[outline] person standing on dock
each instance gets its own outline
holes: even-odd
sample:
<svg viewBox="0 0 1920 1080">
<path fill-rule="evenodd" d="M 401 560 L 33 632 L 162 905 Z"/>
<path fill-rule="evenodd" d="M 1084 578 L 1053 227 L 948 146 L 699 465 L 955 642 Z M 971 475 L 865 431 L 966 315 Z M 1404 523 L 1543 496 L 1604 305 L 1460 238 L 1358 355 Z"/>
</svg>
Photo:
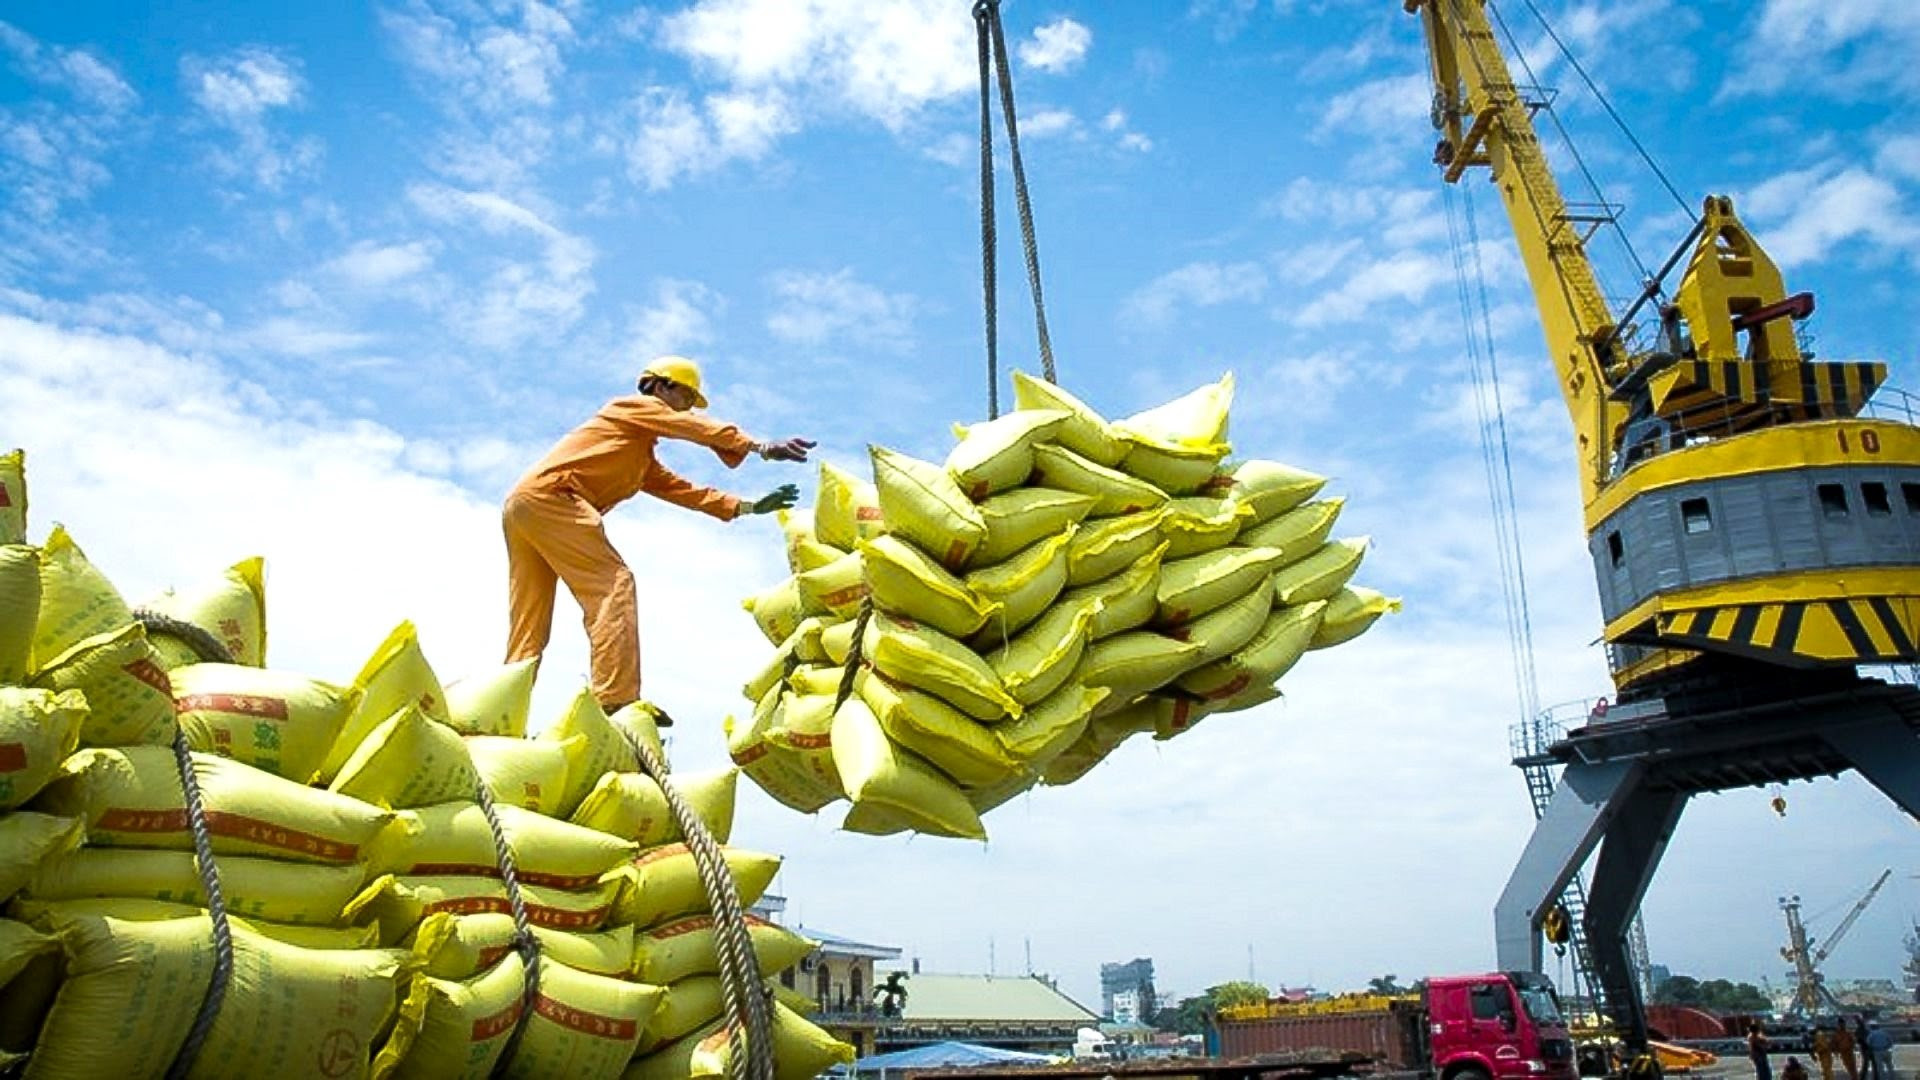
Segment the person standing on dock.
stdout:
<svg viewBox="0 0 1920 1080">
<path fill-rule="evenodd" d="M 1750 1023 L 1747 1036 L 1748 1052 L 1755 1069 L 1756 1080 L 1773 1080 L 1771 1065 L 1768 1054 L 1769 1042 L 1759 1023 Z"/>
<path fill-rule="evenodd" d="M 1833 1036 L 1824 1023 L 1816 1022 L 1812 1043 L 1812 1048 L 1820 1069 L 1821 1080 L 1833 1080 L 1833 1063 L 1835 1048 Z"/>
</svg>

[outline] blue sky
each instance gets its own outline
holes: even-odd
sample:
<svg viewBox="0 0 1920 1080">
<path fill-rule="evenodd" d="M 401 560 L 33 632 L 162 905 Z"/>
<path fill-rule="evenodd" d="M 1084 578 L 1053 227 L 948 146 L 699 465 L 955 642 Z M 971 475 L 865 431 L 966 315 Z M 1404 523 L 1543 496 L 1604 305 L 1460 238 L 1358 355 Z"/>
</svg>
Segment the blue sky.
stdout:
<svg viewBox="0 0 1920 1080">
<path fill-rule="evenodd" d="M 274 665 L 345 681 L 396 620 L 412 617 L 446 678 L 496 663 L 505 631 L 497 500 L 516 474 L 659 351 L 686 351 L 706 363 L 714 410 L 759 434 L 817 436 L 828 459 L 860 467 L 869 441 L 938 459 L 954 422 L 983 417 L 974 29 L 964 0 L 712 0 L 666 4 L 453 2 L 272 6 L 204 1 L 163 5 L 80 3 L 10 8 L 0 32 L 0 442 L 29 449 L 36 538 L 59 520 L 134 599 L 258 552 L 269 557 Z M 1523 786 L 1505 756 L 1516 701 L 1433 140 L 1419 26 L 1389 0 L 1203 0 L 1148 4 L 1009 1 L 1005 9 L 1053 338 L 1064 384 L 1117 416 L 1236 371 L 1235 449 L 1326 471 L 1350 500 L 1343 532 L 1375 537 L 1364 580 L 1405 597 L 1406 614 L 1289 675 L 1286 701 L 1206 724 L 1168 745 L 1129 745 L 1078 786 L 1038 792 L 990 816 L 987 846 L 850 837 L 747 793 L 736 839 L 788 857 L 779 885 L 807 923 L 900 946 L 940 971 L 1042 969 L 1095 1000 L 1099 962 L 1151 955 L 1174 992 L 1236 977 L 1338 988 L 1492 963 L 1491 906 L 1531 825 Z M 1797 288 L 1818 293 L 1814 345 L 1823 357 L 1883 359 L 1911 387 L 1920 331 L 1897 284 L 1920 270 L 1919 74 L 1920 10 L 1903 0 L 1536 0 L 1689 202 L 1727 191 Z M 1810 915 L 1849 902 L 1887 865 L 1898 877 L 1829 963 L 1836 976 L 1894 977 L 1903 927 L 1920 908 L 1913 827 L 1856 778 L 1794 787 L 1784 821 L 1752 790 L 1695 801 L 1646 902 L 1654 959 L 1689 974 L 1781 981 L 1779 894 L 1802 893 Z M 642 580 L 648 693 L 682 717 L 674 754 L 688 768 L 721 762 L 720 721 L 767 650 L 737 602 L 783 572 L 772 522 L 729 525 L 632 503 L 609 526 Z M 1478 183 L 1476 200 L 1532 596 L 1542 700 L 1584 699 L 1607 691 L 1567 436 L 1507 227 Z M 1685 232 L 1684 216 L 1560 60 L 1522 0 L 1499 4 L 1645 261 L 1658 263 Z M 1003 148 L 1000 317 L 1004 368 L 1037 366 Z M 554 714 L 585 673 L 584 647 L 565 602 L 538 709 Z M 758 463 L 731 475 L 698 452 L 668 452 L 676 468 L 747 494 L 812 474 Z M 1598 253 L 1612 293 L 1633 289 L 1609 245 Z"/>
</svg>

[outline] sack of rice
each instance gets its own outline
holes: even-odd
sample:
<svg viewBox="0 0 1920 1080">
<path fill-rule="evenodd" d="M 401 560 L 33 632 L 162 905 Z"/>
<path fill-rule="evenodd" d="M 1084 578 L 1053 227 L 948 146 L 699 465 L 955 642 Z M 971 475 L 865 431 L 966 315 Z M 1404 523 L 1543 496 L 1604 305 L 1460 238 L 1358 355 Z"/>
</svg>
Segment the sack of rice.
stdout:
<svg viewBox="0 0 1920 1080">
<path fill-rule="evenodd" d="M 209 902 L 191 852 L 125 848 L 84 847 L 62 854 L 52 854 L 41 862 L 21 894 L 36 900 L 51 901 L 103 898 L 159 900 L 205 907 Z M 361 894 L 366 875 L 362 864 L 321 864 L 227 855 L 217 859 L 223 893 L 230 911 L 242 916 L 295 925 L 333 925 Z"/>
<path fill-rule="evenodd" d="M 0 545 L 25 544 L 27 537 L 27 493 L 24 464 L 24 451 L 15 449 L 0 455 Z"/>
<path fill-rule="evenodd" d="M 9 909 L 23 922 L 38 923 L 47 918 L 105 917 L 134 922 L 158 922 L 206 915 L 206 909 L 196 904 L 162 900 L 118 897 L 101 897 L 58 900 L 18 899 Z M 304 949 L 329 950 L 354 950 L 379 948 L 379 936 L 377 926 L 343 927 L 282 923 L 256 917 L 246 917 L 229 910 L 230 923 L 280 943 Z"/>
<path fill-rule="evenodd" d="M 0 904 L 4 902 L 27 883 L 46 860 L 76 850 L 84 839 L 84 823 L 81 819 L 21 811 L 0 815 Z"/>
<path fill-rule="evenodd" d="M 1209 484 L 1206 491 L 1229 496 L 1250 511 L 1252 517 L 1245 527 L 1263 524 L 1299 506 L 1319 493 L 1327 481 L 1324 477 L 1277 462 L 1251 459 L 1242 463 L 1225 478 L 1224 490 L 1215 492 L 1215 485 Z"/>
<path fill-rule="evenodd" d="M 795 580 L 804 599 L 803 610 L 809 613 L 826 612 L 843 619 L 853 617 L 868 594 L 864 557 L 859 550 L 854 550 L 826 565 L 797 575 Z"/>
<path fill-rule="evenodd" d="M 796 575 L 825 565 L 841 556 L 844 552 L 820 541 L 815 533 L 813 512 L 804 510 L 783 510 L 777 512 L 776 519 L 781 526 L 786 540 L 787 561 L 791 572 Z"/>
<path fill-rule="evenodd" d="M 1095 463 L 1059 445 L 1044 445 L 1035 448 L 1035 462 L 1032 482 L 1037 486 L 1064 490 L 1094 497 L 1096 502 L 1089 514 L 1093 517 L 1106 517 L 1137 513 L 1159 507 L 1168 501 L 1168 494 L 1151 483 Z"/>
<path fill-rule="evenodd" d="M 1279 603 L 1290 606 L 1330 599 L 1349 581 L 1357 570 L 1369 543 L 1367 536 L 1330 542 L 1299 561 L 1281 568 L 1274 576 L 1274 586 Z"/>
<path fill-rule="evenodd" d="M 820 485 L 812 522 L 817 542 L 843 552 L 853 550 L 861 540 L 874 538 L 888 530 L 882 510 L 883 504 L 876 486 L 823 461 L 820 467 Z"/>
<path fill-rule="evenodd" d="M 1305 503 L 1278 514 L 1262 524 L 1244 528 L 1236 541 L 1240 546 L 1267 547 L 1280 550 L 1283 555 L 1281 566 L 1293 563 L 1319 549 L 1326 541 L 1345 502 L 1344 498 L 1337 497 Z"/>
<path fill-rule="evenodd" d="M 1018 716 L 1023 706 L 1006 692 L 987 663 L 963 644 L 931 628 L 882 612 L 876 612 L 870 620 L 862 647 L 863 655 L 881 674 L 939 697 L 976 719 L 994 721 L 1005 715 Z"/>
<path fill-rule="evenodd" d="M 1076 587 L 1105 580 L 1134 566 L 1157 550 L 1164 552 L 1164 539 L 1159 528 L 1166 512 L 1162 509 L 1087 523 L 1076 532 L 1068 550 L 1069 566 L 1068 585 Z"/>
<path fill-rule="evenodd" d="M 732 1032 L 723 1021 L 718 1021 L 637 1059 L 623 1075 L 623 1080 L 714 1080 L 732 1075 Z M 852 1046 L 838 1040 L 777 1001 L 772 1006 L 770 1038 L 774 1046 L 775 1080 L 811 1080 L 837 1064 L 849 1065 L 856 1059 Z"/>
<path fill-rule="evenodd" d="M 985 525 L 977 508 L 943 468 L 875 445 L 870 448 L 876 485 L 887 531 L 907 539 L 951 570 L 965 566 L 985 540 Z"/>
<path fill-rule="evenodd" d="M 424 715 L 415 706 L 405 706 L 371 732 L 339 770 L 327 790 L 367 803 L 395 810 L 474 799 L 481 779 L 465 740 L 449 726 Z"/>
<path fill-rule="evenodd" d="M 14 919 L 0 919 L 0 1072 L 22 1069 L 37 1039 L 42 1023 L 56 996 L 64 972 L 65 956 L 58 938 L 31 928 L 28 915 L 20 914 Z"/>
<path fill-rule="evenodd" d="M 82 640 L 66 651 L 49 658 L 33 678 L 32 685 L 57 692 L 78 691 L 84 695 L 89 709 L 81 729 L 81 744 L 92 746 L 147 746 L 171 743 L 175 723 L 173 700 L 168 674 L 161 668 L 140 624 L 127 623 L 115 630 Z"/>
<path fill-rule="evenodd" d="M 521 739 L 493 736 L 469 736 L 464 739 L 475 769 L 497 801 L 555 817 L 564 816 L 571 777 L 580 772 L 591 749 L 589 737 L 582 735 L 550 739 L 545 731 L 540 739 Z"/>
<path fill-rule="evenodd" d="M 511 901 L 504 882 L 499 877 L 462 875 L 392 875 L 381 878 L 347 905 L 344 919 L 355 923 L 370 920 L 380 925 L 382 942 L 392 945 L 404 940 L 427 916 L 442 914 L 512 913 Z M 596 932 L 608 925 L 623 891 L 624 868 L 595 885 L 580 889 L 559 889 L 529 884 L 521 884 L 522 906 L 530 925 L 574 932 Z"/>
<path fill-rule="evenodd" d="M 83 641 L 121 629 L 132 621 L 132 611 L 113 584 L 92 564 L 64 528 L 57 524 L 39 552 L 40 601 L 29 670 L 39 671 Z"/>
<path fill-rule="evenodd" d="M 646 928 L 673 919 L 710 911 L 710 903 L 693 856 L 684 843 L 676 843 L 642 852 L 621 872 L 629 879 L 628 887 L 621 891 L 617 908 L 612 915 L 613 924 Z M 726 868 L 733 878 L 743 909 L 759 900 L 778 871 L 781 860 L 776 856 L 729 847 L 722 849 Z"/>
<path fill-rule="evenodd" d="M 0 812 L 25 804 L 59 773 L 63 761 L 74 752 L 89 710 L 84 694 L 76 690 L 57 693 L 44 689 L 0 686 Z"/>
<path fill-rule="evenodd" d="M 1228 448 L 1226 438 L 1235 386 L 1234 376 L 1228 372 L 1218 382 L 1206 385 L 1162 405 L 1115 422 L 1112 427 L 1123 438 L 1135 443 L 1177 450 L 1225 453 Z"/>
<path fill-rule="evenodd" d="M 982 423 L 969 426 L 955 425 L 955 432 L 961 440 L 946 460 L 946 468 L 963 491 L 977 503 L 994 494 L 1020 486 L 1032 471 L 1035 445 L 1050 441 L 1071 414 L 1063 410 L 1019 410 Z"/>
<path fill-rule="evenodd" d="M 792 635 L 802 620 L 810 614 L 824 614 L 824 607 L 810 606 L 811 602 L 801 591 L 797 577 L 791 577 L 742 601 L 742 607 L 752 615 L 756 623 L 771 644 L 779 645 Z"/>
<path fill-rule="evenodd" d="M 399 710 L 411 705 L 426 717 L 446 724 L 449 720 L 443 688 L 421 650 L 413 623 L 401 622 L 375 650 L 352 683 L 362 691 L 361 698 L 328 753 L 317 782 L 329 783 L 372 731 Z"/>
<path fill-rule="evenodd" d="M 1068 412 L 1068 417 L 1056 431 L 1054 438 L 1058 444 L 1099 465 L 1110 467 L 1119 465 L 1130 447 L 1102 416 L 1079 399 L 1058 386 L 1016 371 L 1013 376 L 1016 408 L 1020 410 L 1058 410 Z"/>
<path fill-rule="evenodd" d="M 485 673 L 456 680 L 444 686 L 449 726 L 462 734 L 475 734 L 523 737 L 527 729 L 538 660 L 530 658 L 501 666 Z"/>
<path fill-rule="evenodd" d="M 1030 709 L 1020 719 L 997 725 L 991 730 L 1007 754 L 1022 769 L 1041 769 L 1076 741 L 1084 731 L 1095 708 L 1109 697 L 1112 691 L 1105 687 L 1092 687 L 1076 682 L 1069 682 Z"/>
<path fill-rule="evenodd" d="M 913 546 L 893 536 L 884 536 L 862 544 L 861 552 L 865 557 L 866 580 L 876 606 L 922 623 L 960 639 L 979 631 L 999 605 L 982 599 L 966 583 Z"/>
<path fill-rule="evenodd" d="M 266 666 L 266 629 L 264 559 L 254 556 L 231 566 L 218 579 L 183 590 L 169 590 L 143 605 L 145 609 L 188 623 L 210 635 L 227 649 L 233 663 L 256 668 Z M 193 648 L 162 631 L 149 634 L 168 669 L 202 660 Z"/>
<path fill-rule="evenodd" d="M 1057 600 L 1056 607 L 1092 609 L 1093 615 L 1089 627 L 1090 640 L 1099 640 L 1120 632 L 1143 627 L 1152 621 L 1157 610 L 1157 593 L 1166 545 L 1161 543 L 1123 570 L 1088 584 L 1067 589 Z"/>
<path fill-rule="evenodd" d="M 1231 544 L 1252 515 L 1251 509 L 1230 498 L 1203 496 L 1189 496 L 1170 500 L 1161 527 L 1169 545 L 1167 559 L 1178 559 L 1213 551 Z"/>
<path fill-rule="evenodd" d="M 1066 531 L 1085 519 L 1099 500 L 1093 496 L 1041 487 L 1025 487 L 992 496 L 980 503 L 978 509 L 986 528 L 986 537 L 971 559 L 970 566 L 992 566 L 1043 539 Z"/>
<path fill-rule="evenodd" d="M 358 701 L 361 691 L 281 671 L 218 663 L 196 663 L 174 668 L 168 675 L 177 719 L 192 749 L 224 756 L 303 784 L 311 782 L 319 772 L 327 754 Z"/>
<path fill-rule="evenodd" d="M 1182 676 L 1177 684 L 1181 690 L 1209 701 L 1219 701 L 1232 698 L 1255 686 L 1270 685 L 1286 673 L 1306 650 L 1321 622 L 1326 608 L 1324 600 L 1296 607 L 1282 607 L 1275 610 L 1255 637 L 1233 653 Z"/>
<path fill-rule="evenodd" d="M 888 681 L 874 672 L 862 672 L 856 680 L 855 690 L 892 742 L 924 759 L 957 784 L 966 786 L 996 783 L 1013 767 L 988 727 L 934 697 Z M 841 746 L 835 744 L 834 759 L 844 787 L 847 770 Z"/>
<path fill-rule="evenodd" d="M 605 772 L 637 772 L 641 768 L 635 745 L 649 748 L 656 759 L 664 762 L 666 757 L 659 733 L 657 709 L 639 700 L 608 716 L 588 690 L 577 693 L 559 719 L 540 734 L 543 742 L 572 748 L 565 756 L 570 764 L 565 786 L 556 806 L 544 799 L 555 816 L 570 816 Z"/>
<path fill-rule="evenodd" d="M 718 973 L 719 967 L 713 915 L 700 915 L 663 923 L 635 933 L 630 974 L 642 982 L 666 986 L 692 976 Z M 816 943 L 792 931 L 750 914 L 745 919 L 760 974 L 772 976 L 791 967 L 818 948 Z"/>
<path fill-rule="evenodd" d="M 1263 628 L 1274 605 L 1274 592 L 1268 588 L 1255 587 L 1241 597 L 1187 623 L 1162 631 L 1169 637 L 1199 645 L 1202 650 L 1198 658 L 1200 663 L 1210 662 L 1226 656 L 1241 648 Z"/>
<path fill-rule="evenodd" d="M 389 830 L 368 852 L 368 862 L 379 872 L 412 875 L 500 876 L 500 857 L 487 816 L 477 803 L 459 800 L 400 812 L 402 827 Z M 585 889 L 638 852 L 638 845 L 611 835 L 508 805 L 496 805 L 495 813 L 508 848 L 513 853 L 519 882 L 562 889 Z"/>
<path fill-rule="evenodd" d="M 573 823 L 636 842 L 643 848 L 682 840 L 681 830 L 670 815 L 667 799 L 659 784 L 643 774 L 631 772 L 607 772 L 571 816 Z M 727 767 L 712 770 L 671 774 L 669 780 L 717 842 L 724 844 L 730 839 L 735 809 L 738 769 Z"/>
<path fill-rule="evenodd" d="M 1232 546 L 1202 555 L 1164 562 L 1156 595 L 1156 624 L 1166 626 L 1180 625 L 1216 609 L 1263 585 L 1282 559 L 1277 549 Z"/>
<path fill-rule="evenodd" d="M 420 959 L 426 975 L 444 979 L 467 979 L 490 968 L 515 948 L 516 925 L 510 914 L 487 912 L 467 915 L 435 914 L 424 919 L 401 945 Z M 580 971 L 616 978 L 627 977 L 634 948 L 634 934 L 630 927 L 618 927 L 595 932 L 572 932 L 533 925 L 528 927 L 545 959 L 549 957 Z"/>
<path fill-rule="evenodd" d="M 1129 631 L 1088 645 L 1074 681 L 1111 689 L 1116 699 L 1126 699 L 1162 686 L 1199 665 L 1205 653 L 1204 647 L 1148 631 Z"/>
<path fill-rule="evenodd" d="M 787 694 L 781 686 L 775 686 L 764 695 L 751 718 L 743 724 L 728 716 L 725 726 L 729 757 L 758 786 L 775 800 L 800 812 L 810 814 L 843 797 L 838 787 L 837 774 L 830 779 L 814 776 L 798 754 L 772 742 L 767 735 L 784 721 L 783 704 Z"/>
<path fill-rule="evenodd" d="M 1010 695 L 1025 705 L 1031 705 L 1053 693 L 1074 671 L 1091 636 L 1091 627 L 1100 613 L 1099 601 L 1077 604 L 1064 600 L 1053 605 L 1046 613 L 1000 648 L 987 654 L 986 660 Z"/>
<path fill-rule="evenodd" d="M 1309 643 L 1309 649 L 1327 648 L 1351 640 L 1367 630 L 1383 615 L 1401 610 L 1401 601 L 1366 587 L 1346 586 L 1330 598 L 1320 626 Z"/>
<path fill-rule="evenodd" d="M 789 693 L 782 703 L 779 722 L 767 732 L 767 741 L 787 753 L 789 761 L 797 765 L 816 786 L 837 792 L 841 790 L 833 759 L 831 731 L 835 692 Z"/>
<path fill-rule="evenodd" d="M 978 639 L 989 646 L 1000 646 L 1040 616 L 1065 588 L 1069 574 L 1069 547 L 1074 535 L 1074 526 L 1067 531 L 1037 543 L 1000 564 L 969 573 L 965 579 L 967 588 L 998 609 L 991 611 Z"/>
<path fill-rule="evenodd" d="M 21 544 L 0 545 L 0 685 L 25 683 L 31 671 L 33 645 L 40 604 L 40 557 L 37 549 Z"/>
</svg>

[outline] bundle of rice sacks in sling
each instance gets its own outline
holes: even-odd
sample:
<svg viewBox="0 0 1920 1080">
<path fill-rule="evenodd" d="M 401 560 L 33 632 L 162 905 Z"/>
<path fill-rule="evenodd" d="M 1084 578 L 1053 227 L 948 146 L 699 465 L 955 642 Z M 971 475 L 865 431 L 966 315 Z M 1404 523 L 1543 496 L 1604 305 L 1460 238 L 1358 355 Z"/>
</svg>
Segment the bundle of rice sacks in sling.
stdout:
<svg viewBox="0 0 1920 1080">
<path fill-rule="evenodd" d="M 958 444 L 939 465 L 873 446 L 871 484 L 825 465 L 815 509 L 783 518 L 792 577 L 744 602 L 776 651 L 743 689 L 754 708 L 746 720 L 729 720 L 730 750 L 743 771 L 773 798 L 807 814 L 847 799 L 846 830 L 984 838 L 981 815 L 1037 784 L 1071 784 L 1136 733 L 1169 740 L 1208 716 L 1250 709 L 1280 696 L 1276 685 L 1306 652 L 1354 640 L 1400 601 L 1351 582 L 1367 549 L 1367 538 L 1333 538 L 1343 498 L 1322 496 L 1326 478 L 1276 461 L 1229 459 L 1228 425 L 1234 386 L 1231 374 L 1153 409 L 1112 422 L 1060 387 L 1016 373 L 1014 413 L 957 430 Z"/>
<path fill-rule="evenodd" d="M 191 1076 L 573 1076 L 609 1078 L 692 1051 L 727 1012 L 707 895 L 661 786 L 639 759 L 667 760 L 650 707 L 639 703 L 608 717 L 584 690 L 535 737 L 527 737 L 534 665 L 510 664 L 443 686 L 409 623 L 395 627 L 351 680 L 332 682 L 267 667 L 264 562 L 249 558 L 203 584 L 131 606 L 60 527 L 38 546 L 27 544 L 22 455 L 0 455 L 0 1062 L 22 1060 L 30 1077 L 162 1076 L 183 1053 Z M 202 1040 L 186 1046 L 210 989 L 218 947 L 175 745 L 177 735 L 195 779 L 231 939 L 231 978 Z M 731 832 L 735 769 L 669 776 L 667 782 L 722 844 Z M 797 1017 L 769 1032 L 777 1050 L 801 1062 L 850 1060 L 851 1051 Z M 814 943 L 758 920 L 748 929 L 762 978 L 793 964 Z M 724 862 L 745 905 L 765 891 L 779 860 L 727 847 Z"/>
</svg>

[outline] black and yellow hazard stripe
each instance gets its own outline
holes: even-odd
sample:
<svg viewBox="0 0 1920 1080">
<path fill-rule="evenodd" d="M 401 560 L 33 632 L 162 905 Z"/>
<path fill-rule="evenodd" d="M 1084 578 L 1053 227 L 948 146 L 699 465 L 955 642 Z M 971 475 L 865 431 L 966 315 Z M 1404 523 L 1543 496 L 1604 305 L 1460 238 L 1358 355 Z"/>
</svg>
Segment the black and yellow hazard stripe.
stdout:
<svg viewBox="0 0 1920 1080">
<path fill-rule="evenodd" d="M 1788 664 L 1912 661 L 1920 658 L 1915 642 L 1920 636 L 1920 597 L 1866 597 L 1709 606 L 1658 613 L 1657 636 L 1662 644 L 1723 652 Z"/>
<path fill-rule="evenodd" d="M 1827 417 L 1850 417 L 1856 415 L 1887 377 L 1886 364 L 1860 361 L 1856 362 L 1809 362 L 1800 364 L 1799 402 L 1811 415 Z"/>
</svg>

